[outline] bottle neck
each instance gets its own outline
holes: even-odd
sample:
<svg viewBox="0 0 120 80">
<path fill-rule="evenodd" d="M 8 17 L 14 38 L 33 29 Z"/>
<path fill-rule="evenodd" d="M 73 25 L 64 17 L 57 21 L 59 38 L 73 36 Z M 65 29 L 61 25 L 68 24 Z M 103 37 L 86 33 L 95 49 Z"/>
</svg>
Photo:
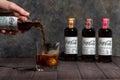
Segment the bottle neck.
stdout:
<svg viewBox="0 0 120 80">
<path fill-rule="evenodd" d="M 24 27 L 39 27 L 44 26 L 39 22 L 18 22 L 18 28 L 19 26 Z"/>
</svg>

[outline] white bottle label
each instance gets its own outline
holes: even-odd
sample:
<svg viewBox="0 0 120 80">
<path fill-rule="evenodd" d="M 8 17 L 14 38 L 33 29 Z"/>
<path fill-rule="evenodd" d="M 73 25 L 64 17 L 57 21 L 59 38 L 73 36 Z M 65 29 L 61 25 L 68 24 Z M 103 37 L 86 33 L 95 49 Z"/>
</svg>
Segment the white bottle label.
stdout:
<svg viewBox="0 0 120 80">
<path fill-rule="evenodd" d="M 65 37 L 65 54 L 78 54 L 78 37 Z"/>
<path fill-rule="evenodd" d="M 17 22 L 18 18 L 13 16 L 0 16 L 0 28 L 10 28 L 12 25 L 12 27 L 16 27 L 17 26 Z"/>
<path fill-rule="evenodd" d="M 98 42 L 99 40 L 98 45 L 98 54 L 101 55 L 112 55 L 112 38 L 99 38 Z"/>
<path fill-rule="evenodd" d="M 95 55 L 96 53 L 96 39 L 94 38 L 82 38 L 82 54 L 85 55 Z"/>
</svg>

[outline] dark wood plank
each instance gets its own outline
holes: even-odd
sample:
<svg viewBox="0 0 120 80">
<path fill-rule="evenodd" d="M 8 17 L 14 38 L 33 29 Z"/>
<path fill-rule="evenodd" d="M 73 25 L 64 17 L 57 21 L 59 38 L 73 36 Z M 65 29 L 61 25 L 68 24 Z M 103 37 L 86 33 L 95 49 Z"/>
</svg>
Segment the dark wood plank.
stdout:
<svg viewBox="0 0 120 80">
<path fill-rule="evenodd" d="M 17 64 L 14 62 L 18 59 L 14 58 L 16 59 L 12 58 L 0 58 L 0 67 L 11 68 L 15 67 Z"/>
<path fill-rule="evenodd" d="M 0 58 L 0 67 L 10 68 L 15 69 L 19 68 L 18 69 L 20 68 L 21 69 L 26 69 L 35 68 L 35 59 L 31 58 Z"/>
<path fill-rule="evenodd" d="M 33 80 L 57 80 L 57 71 L 45 72 L 41 72 L 35 71 L 33 78 Z"/>
<path fill-rule="evenodd" d="M 78 68 L 77 64 L 74 62 L 65 62 L 61 61 L 59 62 L 58 71 L 58 80 L 81 80 L 81 78 Z"/>
<path fill-rule="evenodd" d="M 33 58 L 18 58 L 14 59 L 17 60 L 13 62 L 17 64 L 16 67 L 21 68 L 35 68 L 36 60 Z"/>
<path fill-rule="evenodd" d="M 96 63 L 98 67 L 104 74 L 107 78 L 105 79 L 120 79 L 120 68 L 116 65 L 113 63 Z"/>
<path fill-rule="evenodd" d="M 21 60 L 24 62 L 20 63 L 19 62 L 19 66 L 18 69 L 20 67 L 22 71 L 22 67 L 24 72 L 25 70 L 26 72 L 27 73 L 23 73 L 26 77 L 25 78 L 28 80 L 28 79 L 35 80 L 57 80 L 57 70 L 55 71 L 43 72 L 33 71 L 34 68 L 35 70 L 35 66 L 36 62 L 34 61 L 36 61 L 33 57 L 32 59 L 28 58 L 29 59 L 25 59 Z M 30 75 L 31 77 L 27 79 L 27 76 L 28 78 Z M 22 77 L 24 78 L 24 76 Z M 28 69 L 28 70 L 27 71 L 27 69 Z M 29 70 L 30 69 L 32 70 Z M 29 71 L 29 72 L 28 73 L 28 71 Z M 18 72 L 18 74 L 19 74 L 19 73 Z"/>
<path fill-rule="evenodd" d="M 60 61 L 58 67 L 57 71 L 45 72 L 40 72 L 34 71 L 35 65 L 35 59 L 27 58 L 0 58 L 0 80 L 102 80 L 119 80 L 120 78 L 120 57 L 115 57 L 117 58 L 113 58 L 113 63 L 96 63 L 74 62 L 70 62 Z"/>
<path fill-rule="evenodd" d="M 4 67 L 0 68 L 0 80 L 10 80 L 11 79 L 9 74 L 8 74 L 10 70 L 10 68 L 2 68 Z"/>
<path fill-rule="evenodd" d="M 34 73 L 33 68 L 33 64 L 30 64 L 33 62 L 30 62 L 34 60 L 33 59 L 29 59 L 23 58 L 24 59 L 20 58 L 5 58 L 7 59 L 3 58 L 5 59 L 0 59 L 0 63 L 1 61 L 0 65 L 1 65 L 0 69 L 3 68 L 4 68 L 3 71 L 4 69 L 3 73 L 5 77 L 1 78 L 3 79 L 8 80 L 33 80 L 32 77 Z"/>
<path fill-rule="evenodd" d="M 5 58 L 7 59 L 0 59 L 1 65 L 0 63 L 1 67 L 0 68 L 4 68 L 2 72 L 5 72 L 3 73 L 5 74 L 1 75 L 2 73 L 0 75 L 2 76 L 4 76 L 0 78 L 0 79 L 2 78 L 2 80 L 4 79 L 5 80 L 40 80 L 38 79 L 43 80 L 57 80 L 57 71 L 53 72 L 38 72 L 33 70 L 35 67 L 35 59 L 25 58 L 9 58 L 11 59 L 7 58 L 9 59 Z"/>
<path fill-rule="evenodd" d="M 12 70 L 12 72 L 14 72 L 12 76 L 11 74 L 10 78 L 13 80 L 35 80 L 33 79 L 34 73 L 34 71 L 29 71 L 21 70 L 23 71 L 19 70 Z"/>
<path fill-rule="evenodd" d="M 14 68 L 13 67 L 14 74 L 11 76 L 12 80 L 33 80 L 34 70 L 35 66 L 34 65 L 35 62 L 34 59 L 30 58 L 16 58 L 18 59 L 14 59 L 14 63 L 16 63 L 15 67 L 13 64 Z"/>
<path fill-rule="evenodd" d="M 106 78 L 103 74 L 98 68 L 95 63 L 91 62 L 77 62 L 79 69 L 79 70 L 81 73 L 82 79 L 105 79 Z"/>
<path fill-rule="evenodd" d="M 120 67 L 120 57 L 113 57 L 113 63 Z"/>
<path fill-rule="evenodd" d="M 16 66 L 15 62 L 14 64 L 14 59 L 12 58 L 0 58 L 0 80 L 12 80 L 12 77 L 10 76 L 13 76 L 15 72 L 13 69 L 15 65 Z"/>
</svg>

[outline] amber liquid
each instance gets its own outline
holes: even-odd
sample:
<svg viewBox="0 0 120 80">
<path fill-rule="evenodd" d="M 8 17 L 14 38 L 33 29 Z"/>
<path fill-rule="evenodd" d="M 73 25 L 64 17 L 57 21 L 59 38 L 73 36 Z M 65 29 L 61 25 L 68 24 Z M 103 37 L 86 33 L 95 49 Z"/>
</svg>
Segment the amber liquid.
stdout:
<svg viewBox="0 0 120 80">
<path fill-rule="evenodd" d="M 36 64 L 39 66 L 44 66 L 42 67 L 46 66 L 51 67 L 52 66 L 56 66 L 58 62 L 58 55 L 51 55 L 53 56 L 45 55 L 37 55 L 36 58 Z"/>
</svg>

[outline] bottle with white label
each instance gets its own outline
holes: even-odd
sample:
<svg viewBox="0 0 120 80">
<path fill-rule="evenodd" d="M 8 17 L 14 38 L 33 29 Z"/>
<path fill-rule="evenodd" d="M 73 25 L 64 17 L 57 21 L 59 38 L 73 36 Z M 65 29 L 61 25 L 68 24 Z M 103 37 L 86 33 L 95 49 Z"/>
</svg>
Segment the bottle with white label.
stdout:
<svg viewBox="0 0 120 80">
<path fill-rule="evenodd" d="M 92 62 L 90 61 L 95 61 L 96 49 L 96 44 L 95 31 L 93 27 L 92 26 L 92 22 L 93 22 L 91 18 L 87 18 L 86 21 L 86 25 L 84 29 L 82 31 L 82 59 L 85 61 L 90 62 L 88 61 Z"/>
<path fill-rule="evenodd" d="M 32 28 L 30 27 L 34 27 L 32 26 L 37 27 L 41 26 L 40 22 L 19 22 L 17 17 L 11 16 L 0 16 L 0 33 L 6 34 L 10 34 L 14 35 L 18 33 L 18 31 L 24 32 L 29 30 L 30 29 Z"/>
<path fill-rule="evenodd" d="M 78 37 L 77 28 L 74 27 L 74 22 L 75 18 L 69 18 L 69 25 L 66 29 L 65 27 L 64 33 L 65 41 L 65 53 L 64 51 L 65 56 L 64 54 L 65 60 L 70 61 L 76 61 L 77 60 L 78 52 Z"/>
<path fill-rule="evenodd" d="M 98 61 L 103 62 L 111 62 L 112 60 L 112 32 L 110 28 L 109 30 L 109 18 L 103 18 L 103 22 L 101 30 L 100 28 L 98 34 L 99 34 L 98 45 Z"/>
</svg>

